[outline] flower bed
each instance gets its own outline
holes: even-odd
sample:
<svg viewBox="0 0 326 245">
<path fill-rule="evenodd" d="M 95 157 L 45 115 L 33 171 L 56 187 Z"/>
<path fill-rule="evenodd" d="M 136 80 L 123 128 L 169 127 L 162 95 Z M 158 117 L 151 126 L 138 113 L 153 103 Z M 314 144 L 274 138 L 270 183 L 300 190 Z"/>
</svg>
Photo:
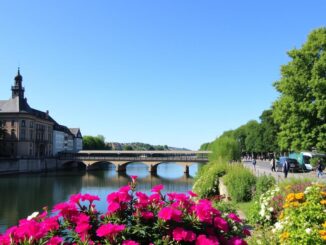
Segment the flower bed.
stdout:
<svg viewBox="0 0 326 245">
<path fill-rule="evenodd" d="M 184 194 L 172 193 L 163 196 L 161 192 L 163 185 L 155 186 L 149 196 L 141 192 L 136 192 L 136 176 L 132 176 L 132 182 L 127 186 L 122 187 L 116 192 L 107 195 L 108 208 L 106 214 L 100 214 L 96 209 L 94 202 L 99 201 L 99 197 L 87 194 L 76 194 L 71 196 L 69 201 L 55 205 L 50 216 L 46 210 L 42 213 L 34 213 L 26 219 L 20 220 L 18 225 L 10 228 L 0 236 L 0 244 L 6 245 L 17 244 L 47 244 L 51 245 L 66 244 L 121 244 L 125 245 L 146 244 L 231 244 L 243 245 L 247 243 L 243 240 L 250 232 L 244 228 L 243 223 L 235 213 L 223 213 L 213 207 L 211 201 L 206 199 L 196 200 L 196 194 L 189 192 L 189 196 Z"/>
<path fill-rule="evenodd" d="M 325 184 L 306 182 L 289 185 L 282 189 L 278 185 L 261 196 L 259 203 L 259 208 L 256 212 L 254 221 L 263 225 L 265 231 L 272 231 L 272 236 L 276 238 L 276 242 L 282 244 L 326 244 L 326 199 Z"/>
</svg>

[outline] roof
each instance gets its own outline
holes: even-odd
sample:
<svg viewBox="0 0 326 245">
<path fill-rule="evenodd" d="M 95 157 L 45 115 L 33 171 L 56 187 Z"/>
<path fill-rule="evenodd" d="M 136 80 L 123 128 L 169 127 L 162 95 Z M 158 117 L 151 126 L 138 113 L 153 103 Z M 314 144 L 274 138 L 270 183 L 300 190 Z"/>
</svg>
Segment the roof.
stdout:
<svg viewBox="0 0 326 245">
<path fill-rule="evenodd" d="M 70 132 L 76 137 L 81 137 L 81 133 L 79 128 L 69 128 Z"/>
<path fill-rule="evenodd" d="M 20 98 L 16 97 L 15 98 L 7 100 L 1 100 L 0 103 L 0 113 L 5 112 L 19 112 L 19 99 Z"/>
</svg>

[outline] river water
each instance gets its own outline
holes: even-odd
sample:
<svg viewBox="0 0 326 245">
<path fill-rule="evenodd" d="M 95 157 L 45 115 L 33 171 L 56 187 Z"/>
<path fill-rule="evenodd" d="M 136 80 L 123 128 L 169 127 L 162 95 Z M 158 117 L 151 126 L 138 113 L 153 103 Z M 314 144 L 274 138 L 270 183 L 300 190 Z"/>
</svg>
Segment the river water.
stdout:
<svg viewBox="0 0 326 245">
<path fill-rule="evenodd" d="M 9 226 L 16 225 L 19 219 L 26 217 L 35 211 L 42 211 L 42 208 L 46 206 L 50 209 L 56 204 L 68 200 L 70 195 L 76 193 L 87 193 L 100 196 L 101 202 L 95 202 L 98 209 L 102 212 L 106 212 L 107 205 L 106 200 L 106 196 L 110 193 L 115 191 L 120 187 L 126 185 L 130 182 L 130 176 L 134 175 L 138 176 L 137 183 L 137 191 L 141 191 L 146 193 L 150 193 L 151 188 L 156 185 L 161 184 L 165 186 L 163 192 L 186 192 L 192 189 L 193 179 L 197 171 L 199 164 L 195 163 L 189 167 L 189 175 L 185 175 L 182 167 L 174 163 L 163 163 L 158 166 L 156 176 L 148 172 L 147 166 L 141 163 L 132 163 L 127 166 L 126 173 L 122 174 L 115 172 L 114 165 L 107 165 L 105 169 L 101 169 L 90 171 L 86 171 L 82 169 L 73 169 L 61 171 L 42 173 L 0 176 L 0 233 L 4 232 Z"/>
</svg>

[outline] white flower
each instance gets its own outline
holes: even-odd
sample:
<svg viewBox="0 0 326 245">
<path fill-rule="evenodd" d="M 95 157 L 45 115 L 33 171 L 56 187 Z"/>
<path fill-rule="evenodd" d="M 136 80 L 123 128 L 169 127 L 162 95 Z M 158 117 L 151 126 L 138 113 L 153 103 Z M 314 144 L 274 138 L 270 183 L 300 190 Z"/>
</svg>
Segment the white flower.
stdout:
<svg viewBox="0 0 326 245">
<path fill-rule="evenodd" d="M 29 216 L 27 218 L 28 221 L 33 219 L 34 218 L 38 216 L 39 212 L 34 212 Z"/>
<path fill-rule="evenodd" d="M 270 214 L 269 216 L 268 214 L 266 217 L 267 220 L 270 220 L 271 218 Z"/>
<path fill-rule="evenodd" d="M 277 230 L 281 230 L 283 228 L 283 224 L 280 222 L 276 222 L 275 225 L 275 229 Z"/>
<path fill-rule="evenodd" d="M 310 229 L 312 228 L 308 228 L 304 230 L 307 232 L 305 233 L 310 234 L 312 230 Z"/>
<path fill-rule="evenodd" d="M 272 212 L 274 211 L 273 207 L 268 208 L 269 211 Z"/>
</svg>

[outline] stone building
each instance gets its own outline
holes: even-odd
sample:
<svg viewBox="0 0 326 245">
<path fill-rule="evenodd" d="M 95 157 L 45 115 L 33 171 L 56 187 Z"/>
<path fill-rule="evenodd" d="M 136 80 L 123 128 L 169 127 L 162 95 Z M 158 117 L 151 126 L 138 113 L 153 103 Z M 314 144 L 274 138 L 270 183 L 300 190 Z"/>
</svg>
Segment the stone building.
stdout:
<svg viewBox="0 0 326 245">
<path fill-rule="evenodd" d="M 0 156 L 23 157 L 47 157 L 52 156 L 58 152 L 66 150 L 64 146 L 60 148 L 58 145 L 62 143 L 57 139 L 56 128 L 66 128 L 66 127 L 60 125 L 50 116 L 48 111 L 43 112 L 30 107 L 24 95 L 24 88 L 22 84 L 23 79 L 18 68 L 18 73 L 15 78 L 15 82 L 11 89 L 13 94 L 9 100 L 0 100 Z M 71 151 L 74 151 L 74 135 L 67 127 L 67 130 L 69 137 L 64 134 L 64 140 L 66 139 L 66 143 L 68 146 L 68 138 L 72 138 Z M 80 140 L 81 137 L 77 139 Z"/>
</svg>

